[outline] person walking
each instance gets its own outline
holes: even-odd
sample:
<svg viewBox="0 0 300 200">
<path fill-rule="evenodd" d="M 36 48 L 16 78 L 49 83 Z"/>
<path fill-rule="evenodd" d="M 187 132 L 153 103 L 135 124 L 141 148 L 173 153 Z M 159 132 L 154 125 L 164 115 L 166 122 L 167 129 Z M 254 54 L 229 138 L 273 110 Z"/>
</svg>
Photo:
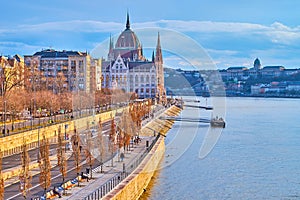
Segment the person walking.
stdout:
<svg viewBox="0 0 300 200">
<path fill-rule="evenodd" d="M 123 152 L 121 152 L 120 157 L 122 163 L 125 156 Z"/>
</svg>

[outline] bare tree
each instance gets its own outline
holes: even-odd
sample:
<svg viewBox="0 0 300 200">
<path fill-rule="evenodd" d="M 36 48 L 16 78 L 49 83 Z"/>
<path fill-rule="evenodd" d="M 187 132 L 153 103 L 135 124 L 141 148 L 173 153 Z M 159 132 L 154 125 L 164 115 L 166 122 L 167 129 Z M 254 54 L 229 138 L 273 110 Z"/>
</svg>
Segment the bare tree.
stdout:
<svg viewBox="0 0 300 200">
<path fill-rule="evenodd" d="M 0 199 L 3 200 L 4 198 L 4 181 L 2 171 L 2 160 L 3 154 L 2 156 L 2 151 L 0 148 Z"/>
<path fill-rule="evenodd" d="M 32 177 L 29 168 L 30 158 L 28 153 L 28 149 L 25 138 L 23 138 L 22 150 L 21 157 L 21 171 L 19 176 L 20 184 L 20 189 L 25 200 L 28 193 L 31 186 L 31 181 Z"/>
<path fill-rule="evenodd" d="M 79 138 L 75 125 L 74 126 L 74 133 L 72 145 L 73 152 L 74 156 L 75 166 L 77 174 L 78 177 L 80 172 L 81 167 L 80 164 L 81 156 L 80 152 L 81 153 L 80 139 Z M 78 182 L 78 187 L 79 185 L 79 180 Z"/>
<path fill-rule="evenodd" d="M 116 131 L 115 124 L 115 120 L 116 119 L 112 118 L 111 123 L 111 130 L 109 136 L 110 145 L 109 146 L 111 153 L 111 164 L 113 167 L 113 159 L 114 147 L 115 139 Z"/>
<path fill-rule="evenodd" d="M 126 147 L 128 151 L 130 147 L 130 141 L 132 137 L 133 137 L 137 130 L 137 127 L 132 116 L 128 110 L 124 110 L 122 114 L 121 119 L 119 126 L 121 130 L 121 134 L 120 134 L 122 139 L 121 140 L 122 144 L 118 146 L 122 147 L 123 145 L 124 149 L 124 154 L 126 149 Z"/>
<path fill-rule="evenodd" d="M 63 184 L 65 182 L 65 178 L 67 173 L 67 161 L 64 148 L 65 148 L 65 140 L 64 136 L 61 131 L 61 126 L 59 126 L 58 131 L 58 140 L 57 157 L 57 165 L 59 166 L 60 172 L 62 176 L 62 180 Z"/>
<path fill-rule="evenodd" d="M 89 122 L 87 122 L 87 131 L 88 129 L 87 133 L 86 142 L 87 140 L 86 144 L 85 153 L 87 164 L 88 164 L 90 168 L 89 168 L 91 176 L 89 177 L 92 178 L 92 166 L 94 162 L 94 158 L 91 153 L 92 141 L 92 137 L 89 125 Z"/>
<path fill-rule="evenodd" d="M 104 150 L 104 146 L 102 134 L 102 126 L 101 117 L 99 120 L 99 128 L 97 136 L 97 142 L 99 154 L 100 160 L 100 173 L 103 173 L 103 164 Z"/>
<path fill-rule="evenodd" d="M 60 109 L 63 109 L 65 114 L 66 112 L 71 110 L 72 108 L 72 93 L 70 92 L 65 92 L 63 93 L 59 93 L 58 96 L 59 101 Z"/>
<path fill-rule="evenodd" d="M 135 126 L 134 132 L 132 132 L 138 136 L 139 136 L 139 133 L 141 129 L 141 125 L 142 119 L 143 114 L 141 110 L 141 106 L 139 102 L 134 102 L 136 103 L 132 103 L 129 107 L 129 114 L 131 117 L 135 125 L 134 128 Z"/>
<path fill-rule="evenodd" d="M 46 194 L 47 187 L 48 188 L 49 188 L 51 184 L 51 165 L 49 155 L 49 143 L 48 138 L 45 137 L 45 134 L 43 134 L 43 139 L 41 140 L 40 149 L 40 158 L 39 163 L 40 171 L 40 175 L 39 179 L 41 187 L 44 189 L 44 193 Z"/>
<path fill-rule="evenodd" d="M 1 91 L 1 95 L 2 97 L 6 97 L 10 92 L 11 91 L 16 88 L 20 88 L 24 86 L 24 71 L 26 70 L 24 67 L 24 63 L 22 62 L 16 61 L 16 59 L 7 59 L 1 56 L 0 59 L 0 67 Z"/>
</svg>

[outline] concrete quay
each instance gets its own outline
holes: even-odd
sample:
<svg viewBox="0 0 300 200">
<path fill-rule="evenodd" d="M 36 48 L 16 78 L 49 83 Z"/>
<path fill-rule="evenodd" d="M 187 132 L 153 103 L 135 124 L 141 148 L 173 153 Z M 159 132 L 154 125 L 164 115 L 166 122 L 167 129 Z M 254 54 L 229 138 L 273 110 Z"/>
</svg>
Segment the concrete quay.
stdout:
<svg viewBox="0 0 300 200">
<path fill-rule="evenodd" d="M 101 192 L 101 197 L 105 196 L 105 194 L 124 179 L 136 166 L 135 166 L 138 162 L 139 158 L 141 158 L 147 149 L 146 145 L 147 141 L 151 144 L 157 138 L 153 136 L 151 137 L 141 137 L 142 141 L 138 144 L 133 147 L 129 152 L 126 151 L 123 161 L 120 160 L 117 154 L 113 159 L 113 167 L 111 160 L 107 161 L 102 167 L 103 173 L 100 172 L 100 165 L 92 170 L 92 178 L 88 182 L 85 180 L 81 182 L 79 187 L 73 187 L 69 192 L 67 189 L 67 195 L 59 199 L 79 200 L 84 199 L 95 191 L 100 185 L 104 189 L 98 191 Z"/>
<path fill-rule="evenodd" d="M 157 109 L 159 110 L 154 117 L 144 121 L 144 125 L 141 132 L 141 143 L 132 146 L 130 150 L 125 152 L 125 157 L 123 161 L 119 160 L 118 153 L 113 159 L 113 167 L 111 159 L 103 164 L 103 173 L 100 173 L 100 165 L 92 170 L 93 178 L 87 182 L 86 180 L 80 182 L 80 186 L 75 186 L 66 191 L 66 195 L 63 195 L 61 199 L 79 200 L 83 199 L 87 200 L 94 199 L 138 199 L 146 188 L 159 164 L 160 161 L 164 154 L 165 147 L 164 142 L 164 136 L 172 126 L 173 121 L 169 120 L 160 120 L 159 117 L 163 115 L 170 116 L 176 116 L 182 110 L 175 106 L 173 106 L 167 110 L 163 109 Z M 58 196 L 54 197 L 58 199 Z"/>
</svg>

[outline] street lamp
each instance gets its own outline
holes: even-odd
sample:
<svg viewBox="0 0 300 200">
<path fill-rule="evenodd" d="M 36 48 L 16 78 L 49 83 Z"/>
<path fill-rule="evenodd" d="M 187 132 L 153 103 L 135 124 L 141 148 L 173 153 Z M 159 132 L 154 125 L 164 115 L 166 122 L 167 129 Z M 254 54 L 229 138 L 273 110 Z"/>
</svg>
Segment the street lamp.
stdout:
<svg viewBox="0 0 300 200">
<path fill-rule="evenodd" d="M 65 140 L 65 153 L 67 150 L 67 136 L 66 131 L 68 127 L 68 124 L 65 124 L 65 132 L 64 136 Z"/>
<path fill-rule="evenodd" d="M 31 123 L 31 131 L 33 128 L 33 117 L 34 109 L 34 105 L 33 100 L 35 99 L 31 99 L 30 102 L 30 106 L 31 110 L 30 108 L 31 114 L 30 112 L 31 115 L 31 119 L 30 117 Z"/>
<path fill-rule="evenodd" d="M 7 103 L 5 99 L 4 104 L 4 136 L 6 133 L 6 103 Z"/>
</svg>

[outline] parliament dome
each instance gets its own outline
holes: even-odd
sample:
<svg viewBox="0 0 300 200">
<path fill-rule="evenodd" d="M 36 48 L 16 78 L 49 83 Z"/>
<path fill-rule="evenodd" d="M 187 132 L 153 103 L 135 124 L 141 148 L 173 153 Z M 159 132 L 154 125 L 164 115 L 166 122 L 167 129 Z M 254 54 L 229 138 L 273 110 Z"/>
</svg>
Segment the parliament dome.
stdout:
<svg viewBox="0 0 300 200">
<path fill-rule="evenodd" d="M 138 38 L 134 32 L 130 29 L 129 15 L 127 13 L 127 16 L 126 29 L 122 32 L 118 38 L 116 43 L 115 46 L 116 49 L 137 49 L 140 45 L 139 39 Z"/>
</svg>

